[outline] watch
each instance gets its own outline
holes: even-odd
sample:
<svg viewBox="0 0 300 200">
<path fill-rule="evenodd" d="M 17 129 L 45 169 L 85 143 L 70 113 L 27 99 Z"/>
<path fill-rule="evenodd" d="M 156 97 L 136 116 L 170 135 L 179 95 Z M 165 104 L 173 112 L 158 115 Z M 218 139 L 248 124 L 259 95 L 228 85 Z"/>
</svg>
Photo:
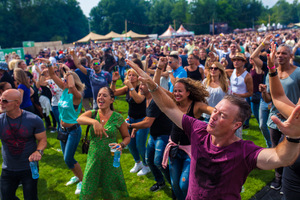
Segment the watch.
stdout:
<svg viewBox="0 0 300 200">
<path fill-rule="evenodd" d="M 42 157 L 44 153 L 43 150 L 35 150 L 38 151 L 41 155 Z"/>
<path fill-rule="evenodd" d="M 167 71 L 169 74 L 173 72 L 171 71 Z"/>
<path fill-rule="evenodd" d="M 128 89 L 131 91 L 132 91 L 135 89 L 133 88 Z"/>
</svg>

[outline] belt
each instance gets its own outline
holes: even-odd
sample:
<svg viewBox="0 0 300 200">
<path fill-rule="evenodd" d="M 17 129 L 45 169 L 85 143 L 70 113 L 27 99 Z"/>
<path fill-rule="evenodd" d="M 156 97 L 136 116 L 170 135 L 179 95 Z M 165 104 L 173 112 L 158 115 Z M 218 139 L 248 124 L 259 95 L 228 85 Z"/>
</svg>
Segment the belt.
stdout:
<svg viewBox="0 0 300 200">
<path fill-rule="evenodd" d="M 70 127 L 64 128 L 66 127 L 61 127 L 63 131 L 67 132 L 71 132 L 71 131 L 75 130 L 81 126 L 78 124 L 76 124 Z"/>
</svg>

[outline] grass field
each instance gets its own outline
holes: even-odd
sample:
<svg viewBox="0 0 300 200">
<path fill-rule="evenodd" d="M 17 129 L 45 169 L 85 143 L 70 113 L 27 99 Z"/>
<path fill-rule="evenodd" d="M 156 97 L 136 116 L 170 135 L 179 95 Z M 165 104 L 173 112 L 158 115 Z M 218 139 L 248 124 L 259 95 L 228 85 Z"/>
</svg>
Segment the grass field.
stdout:
<svg viewBox="0 0 300 200">
<path fill-rule="evenodd" d="M 48 145 L 44 155 L 40 163 L 40 176 L 38 184 L 38 192 L 40 200 L 72 200 L 79 199 L 79 196 L 74 194 L 77 185 L 73 185 L 66 187 L 65 184 L 74 174 L 69 170 L 64 162 L 59 142 L 56 138 L 57 133 L 51 133 L 47 132 L 48 141 Z M 162 190 L 154 193 L 149 191 L 149 188 L 155 183 L 154 178 L 151 173 L 145 176 L 139 177 L 135 174 L 128 173 L 135 163 L 128 149 L 125 149 L 121 157 L 121 167 L 122 167 L 128 190 L 130 197 L 126 199 L 141 200 L 147 199 L 164 200 L 171 199 L 171 191 L 169 185 Z M 244 186 L 244 190 L 241 194 L 243 200 L 249 199 L 264 186 L 274 178 L 274 171 L 270 171 L 254 170 L 249 176 Z M 243 135 L 244 139 L 253 141 L 257 145 L 265 147 L 265 142 L 256 122 L 255 118 L 252 117 L 250 121 L 250 129 L 245 130 Z M 125 97 L 117 97 L 117 98 L 114 104 L 115 110 L 123 114 L 124 118 L 127 116 L 128 105 L 125 101 Z M 87 155 L 81 153 L 81 147 L 82 143 L 80 141 L 75 157 L 84 171 L 85 168 Z M 17 191 L 17 196 L 23 200 L 22 187 L 19 187 Z M 81 134 L 85 134 L 85 130 L 86 126 L 82 126 L 83 130 Z"/>
</svg>

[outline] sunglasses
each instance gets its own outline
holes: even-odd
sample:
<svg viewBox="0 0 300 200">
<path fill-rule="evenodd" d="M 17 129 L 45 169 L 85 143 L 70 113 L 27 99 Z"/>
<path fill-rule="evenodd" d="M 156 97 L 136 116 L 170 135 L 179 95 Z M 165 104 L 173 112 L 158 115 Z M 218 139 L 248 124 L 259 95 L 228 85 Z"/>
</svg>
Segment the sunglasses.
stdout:
<svg viewBox="0 0 300 200">
<path fill-rule="evenodd" d="M 59 70 L 55 70 L 55 72 L 61 72 Z"/>
<path fill-rule="evenodd" d="M 219 70 L 219 68 L 217 67 L 211 67 L 208 69 L 213 70 Z"/>
<path fill-rule="evenodd" d="M 169 60 L 168 64 L 172 64 L 174 62 L 170 61 Z"/>
<path fill-rule="evenodd" d="M 95 65 L 93 66 L 100 65 L 100 62 L 96 62 L 92 64 Z"/>
<path fill-rule="evenodd" d="M 2 103 L 7 104 L 11 102 L 15 101 L 17 100 L 12 100 L 0 99 Z"/>
</svg>

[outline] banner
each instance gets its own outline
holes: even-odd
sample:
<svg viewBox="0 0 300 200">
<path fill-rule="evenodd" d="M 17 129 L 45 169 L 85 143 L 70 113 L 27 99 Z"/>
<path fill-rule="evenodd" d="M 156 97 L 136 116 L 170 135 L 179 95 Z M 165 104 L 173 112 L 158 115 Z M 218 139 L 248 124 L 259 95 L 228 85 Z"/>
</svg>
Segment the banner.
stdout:
<svg viewBox="0 0 300 200">
<path fill-rule="evenodd" d="M 1 49 L 0 52 L 0 61 L 5 61 L 5 55 L 9 54 L 10 53 L 14 52 L 19 55 L 20 58 L 23 59 L 24 59 L 24 52 L 23 48 L 12 48 L 10 49 Z"/>
</svg>

